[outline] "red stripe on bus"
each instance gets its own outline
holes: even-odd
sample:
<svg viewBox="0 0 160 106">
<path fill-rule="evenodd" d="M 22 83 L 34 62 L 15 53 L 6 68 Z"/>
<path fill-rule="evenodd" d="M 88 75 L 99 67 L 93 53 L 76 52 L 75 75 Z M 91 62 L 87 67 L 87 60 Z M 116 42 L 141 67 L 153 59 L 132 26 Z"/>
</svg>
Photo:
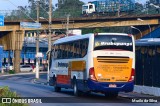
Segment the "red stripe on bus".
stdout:
<svg viewBox="0 0 160 106">
<path fill-rule="evenodd" d="M 70 78 L 72 78 L 68 75 L 57 75 L 57 83 L 60 84 L 70 84 Z"/>
</svg>

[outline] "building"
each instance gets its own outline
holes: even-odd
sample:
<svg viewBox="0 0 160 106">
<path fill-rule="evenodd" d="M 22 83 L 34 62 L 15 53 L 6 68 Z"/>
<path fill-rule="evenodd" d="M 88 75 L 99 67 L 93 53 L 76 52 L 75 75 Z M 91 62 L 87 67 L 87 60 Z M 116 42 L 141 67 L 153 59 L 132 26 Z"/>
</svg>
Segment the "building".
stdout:
<svg viewBox="0 0 160 106">
<path fill-rule="evenodd" d="M 22 49 L 20 59 L 21 57 L 21 64 L 34 64 L 35 66 L 36 62 L 36 56 L 35 58 L 36 52 L 36 44 L 35 37 L 25 37 L 24 44 L 23 42 L 23 47 Z M 43 55 L 42 59 L 41 57 L 39 61 L 40 65 L 48 63 L 47 62 L 47 58 L 46 53 L 48 50 L 48 43 L 46 39 L 40 39 L 39 48 L 39 53 L 40 51 Z M 2 63 L 4 67 L 5 64 L 9 64 L 8 63 L 10 60 L 10 64 L 13 65 L 13 61 L 14 53 L 13 51 L 4 51 L 3 56 L 4 57 Z"/>
</svg>

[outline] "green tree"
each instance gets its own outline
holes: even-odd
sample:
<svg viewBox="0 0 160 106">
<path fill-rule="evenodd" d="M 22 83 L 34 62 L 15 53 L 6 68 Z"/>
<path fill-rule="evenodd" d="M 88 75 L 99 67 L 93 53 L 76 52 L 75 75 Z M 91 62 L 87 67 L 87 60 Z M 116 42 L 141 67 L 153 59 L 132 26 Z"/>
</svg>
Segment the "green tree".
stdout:
<svg viewBox="0 0 160 106">
<path fill-rule="evenodd" d="M 144 10 L 143 12 L 144 9 L 142 4 L 140 3 L 135 3 L 135 10 L 133 12 L 134 15 L 144 14 Z"/>
<path fill-rule="evenodd" d="M 50 16 L 48 15 L 49 9 L 49 0 L 40 0 L 39 4 L 40 2 L 40 6 L 39 11 L 40 9 L 39 13 L 40 17 L 48 18 Z M 37 3 L 38 5 L 37 1 L 33 0 L 28 0 L 29 6 L 28 7 L 29 11 L 29 15 L 33 18 L 36 18 L 37 16 Z M 54 8 L 54 7 L 52 4 L 52 12 Z"/>
<path fill-rule="evenodd" d="M 54 12 L 54 17 L 60 18 L 58 17 L 64 17 L 62 18 L 66 17 L 67 14 L 70 14 L 71 17 L 80 17 L 82 13 L 82 6 L 84 3 L 82 1 L 78 0 L 65 0 L 64 3 L 61 3 L 57 4 L 57 8 Z"/>
<path fill-rule="evenodd" d="M 28 0 L 29 5 L 27 6 L 18 6 L 18 10 L 14 10 L 10 13 L 12 14 L 6 14 L 6 17 L 5 18 L 9 20 L 22 19 L 20 20 L 25 19 L 31 19 L 31 18 L 35 20 L 37 19 L 37 1 L 35 0 Z M 40 0 L 40 6 L 39 11 L 40 9 L 39 13 L 40 17 L 48 18 L 49 17 L 48 13 L 49 9 L 49 0 Z M 54 8 L 52 5 L 53 9 L 54 9 Z"/>
<path fill-rule="evenodd" d="M 17 20 L 27 19 L 27 15 L 25 14 L 28 14 L 28 10 L 27 6 L 22 7 L 24 6 L 18 6 L 18 10 L 12 10 L 10 14 L 6 14 L 5 17 L 5 19 L 10 20 L 14 20 L 19 19 Z"/>
</svg>

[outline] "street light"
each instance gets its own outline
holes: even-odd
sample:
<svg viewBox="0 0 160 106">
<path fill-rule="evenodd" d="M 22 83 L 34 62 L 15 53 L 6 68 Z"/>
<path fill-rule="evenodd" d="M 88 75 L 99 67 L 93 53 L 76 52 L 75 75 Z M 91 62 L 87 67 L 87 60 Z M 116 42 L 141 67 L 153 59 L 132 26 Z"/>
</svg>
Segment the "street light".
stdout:
<svg viewBox="0 0 160 106">
<path fill-rule="evenodd" d="M 150 32 L 150 39 L 151 37 L 151 28 L 149 24 L 148 24 Z M 145 21 L 140 18 L 137 18 L 138 21 Z"/>
<path fill-rule="evenodd" d="M 41 19 L 45 20 L 49 22 L 49 20 L 43 17 L 38 17 Z"/>
<path fill-rule="evenodd" d="M 130 27 L 133 29 L 135 29 L 139 31 L 141 35 L 142 38 L 142 32 L 137 28 L 133 26 Z"/>
</svg>

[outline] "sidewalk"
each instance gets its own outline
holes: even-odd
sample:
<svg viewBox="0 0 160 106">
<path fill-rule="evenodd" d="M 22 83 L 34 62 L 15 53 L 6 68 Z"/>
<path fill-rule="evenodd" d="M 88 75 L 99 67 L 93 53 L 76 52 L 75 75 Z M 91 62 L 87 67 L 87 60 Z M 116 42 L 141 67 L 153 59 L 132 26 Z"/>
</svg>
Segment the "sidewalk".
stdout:
<svg viewBox="0 0 160 106">
<path fill-rule="evenodd" d="M 0 80 L 6 79 L 13 76 L 28 75 L 35 74 L 34 72 L 20 72 L 22 73 L 17 73 L 13 74 L 5 73 L 1 74 L 3 73 L 0 73 Z M 46 72 L 40 72 L 40 74 L 44 73 L 48 73 Z"/>
</svg>

